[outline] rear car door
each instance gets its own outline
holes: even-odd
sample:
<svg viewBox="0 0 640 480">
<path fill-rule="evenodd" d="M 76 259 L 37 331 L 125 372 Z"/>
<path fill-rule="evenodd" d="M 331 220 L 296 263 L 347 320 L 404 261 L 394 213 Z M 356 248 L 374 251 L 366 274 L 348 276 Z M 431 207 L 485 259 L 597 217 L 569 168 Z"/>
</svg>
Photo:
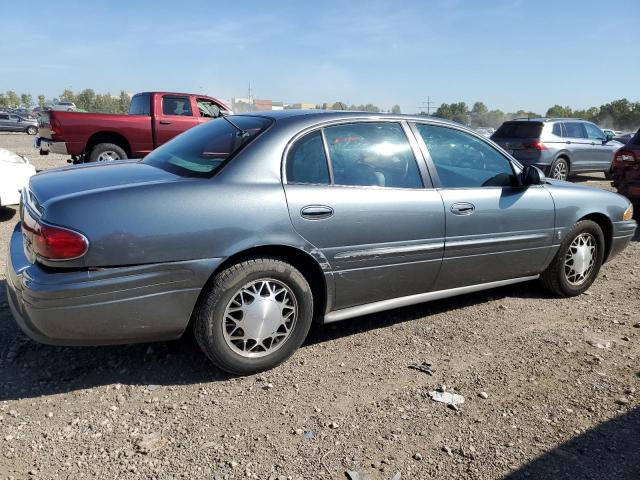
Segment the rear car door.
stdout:
<svg viewBox="0 0 640 480">
<path fill-rule="evenodd" d="M 9 130 L 9 114 L 5 113 L 0 113 L 0 131 L 5 131 Z"/>
<path fill-rule="evenodd" d="M 194 115 L 194 111 L 190 95 L 163 95 L 161 99 L 160 112 L 156 111 L 154 118 L 154 127 L 156 143 L 156 147 L 161 145 L 181 133 L 199 124 L 199 118 Z"/>
<path fill-rule="evenodd" d="M 586 121 L 584 124 L 587 134 L 589 142 L 588 150 L 589 152 L 589 156 L 590 168 L 597 171 L 610 171 L 614 153 L 619 146 L 616 147 L 614 143 L 605 143 L 606 139 L 605 133 L 598 127 L 596 125 Z"/>
<path fill-rule="evenodd" d="M 416 158 L 417 142 L 409 134 L 407 125 L 396 121 L 364 121 L 332 125 L 305 133 L 294 140 L 287 149 L 284 184 L 291 220 L 298 233 L 322 252 L 330 265 L 335 287 L 334 310 L 428 291 L 432 289 L 441 265 L 444 243 L 444 213 L 442 199 L 429 182 L 424 159 Z"/>
<path fill-rule="evenodd" d="M 429 170 L 443 200 L 446 219 L 446 234 L 444 259 L 435 289 L 439 290 L 530 276 L 539 274 L 552 250 L 555 217 L 552 197 L 542 185 L 521 187 L 516 180 L 517 173 L 510 160 L 480 137 L 452 126 L 416 123 L 414 129 L 429 164 Z"/>
<path fill-rule="evenodd" d="M 591 146 L 591 141 L 587 137 L 587 133 L 585 127 L 584 122 L 578 122 L 567 121 L 563 122 L 565 133 L 565 144 L 570 156 L 570 169 L 572 172 L 589 170 L 591 162 L 590 156 Z"/>
</svg>

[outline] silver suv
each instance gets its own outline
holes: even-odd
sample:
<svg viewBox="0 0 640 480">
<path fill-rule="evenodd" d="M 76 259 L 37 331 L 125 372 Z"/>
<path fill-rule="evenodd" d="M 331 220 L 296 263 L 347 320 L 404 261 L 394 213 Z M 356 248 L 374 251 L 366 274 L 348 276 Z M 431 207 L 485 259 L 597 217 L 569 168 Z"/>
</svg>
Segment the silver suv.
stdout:
<svg viewBox="0 0 640 480">
<path fill-rule="evenodd" d="M 490 138 L 511 154 L 523 165 L 534 165 L 543 170 L 550 177 L 564 181 L 571 173 L 586 172 L 604 172 L 608 178 L 610 175 L 614 153 L 622 144 L 614 140 L 593 123 L 579 119 L 540 118 L 506 121 Z"/>
</svg>

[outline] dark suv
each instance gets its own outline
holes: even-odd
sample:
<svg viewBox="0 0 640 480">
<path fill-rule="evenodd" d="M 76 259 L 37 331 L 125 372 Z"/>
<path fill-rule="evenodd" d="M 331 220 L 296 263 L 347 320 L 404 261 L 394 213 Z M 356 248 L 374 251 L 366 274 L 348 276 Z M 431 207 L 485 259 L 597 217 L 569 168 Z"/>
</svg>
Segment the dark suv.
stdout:
<svg viewBox="0 0 640 480">
<path fill-rule="evenodd" d="M 547 176 L 565 181 L 570 174 L 581 172 L 604 172 L 606 176 L 610 175 L 614 153 L 623 145 L 614 140 L 593 123 L 577 119 L 537 118 L 520 120 L 506 121 L 490 138 L 511 154 L 523 165 L 534 165 L 544 171 Z"/>
</svg>

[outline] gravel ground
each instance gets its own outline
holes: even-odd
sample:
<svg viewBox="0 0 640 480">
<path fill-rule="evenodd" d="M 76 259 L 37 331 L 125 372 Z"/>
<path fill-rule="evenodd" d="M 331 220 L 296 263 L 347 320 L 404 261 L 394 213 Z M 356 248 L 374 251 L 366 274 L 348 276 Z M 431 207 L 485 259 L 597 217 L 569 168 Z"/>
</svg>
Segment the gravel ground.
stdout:
<svg viewBox="0 0 640 480">
<path fill-rule="evenodd" d="M 24 336 L 13 322 L 4 297 L 4 274 L 0 279 L 0 478 L 90 478 L 225 479 L 390 478 L 417 479 L 435 478 L 640 479 L 640 235 L 628 249 L 602 269 L 600 277 L 586 294 L 572 299 L 553 298 L 533 282 L 364 317 L 331 326 L 315 328 L 306 343 L 286 364 L 264 374 L 234 379 L 210 366 L 191 338 L 168 343 L 92 348 L 62 348 L 36 344 Z M 39 170 L 66 165 L 66 158 L 54 154 L 41 158 L 31 146 L 32 138 L 21 134 L 0 134 L 0 146 L 29 156 Z M 0 254 L 3 264 L 9 235 L 18 218 L 14 208 L 0 209 Z M 457 411 L 429 399 L 428 392 L 442 385 L 466 398 Z M 600 174 L 573 180 L 610 189 Z M 433 376 L 407 367 L 413 361 L 433 364 Z"/>
</svg>

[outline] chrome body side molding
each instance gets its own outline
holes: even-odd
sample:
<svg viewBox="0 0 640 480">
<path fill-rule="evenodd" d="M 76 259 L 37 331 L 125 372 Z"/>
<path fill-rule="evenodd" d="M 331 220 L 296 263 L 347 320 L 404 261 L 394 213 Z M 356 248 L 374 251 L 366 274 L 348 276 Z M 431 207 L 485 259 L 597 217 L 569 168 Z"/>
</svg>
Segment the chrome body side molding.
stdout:
<svg viewBox="0 0 640 480">
<path fill-rule="evenodd" d="M 508 285 L 538 279 L 539 275 L 530 276 L 473 285 L 423 293 L 380 301 L 333 311 L 324 316 L 323 323 L 331 323 L 355 317 L 416 304 L 479 291 Z"/>
</svg>

